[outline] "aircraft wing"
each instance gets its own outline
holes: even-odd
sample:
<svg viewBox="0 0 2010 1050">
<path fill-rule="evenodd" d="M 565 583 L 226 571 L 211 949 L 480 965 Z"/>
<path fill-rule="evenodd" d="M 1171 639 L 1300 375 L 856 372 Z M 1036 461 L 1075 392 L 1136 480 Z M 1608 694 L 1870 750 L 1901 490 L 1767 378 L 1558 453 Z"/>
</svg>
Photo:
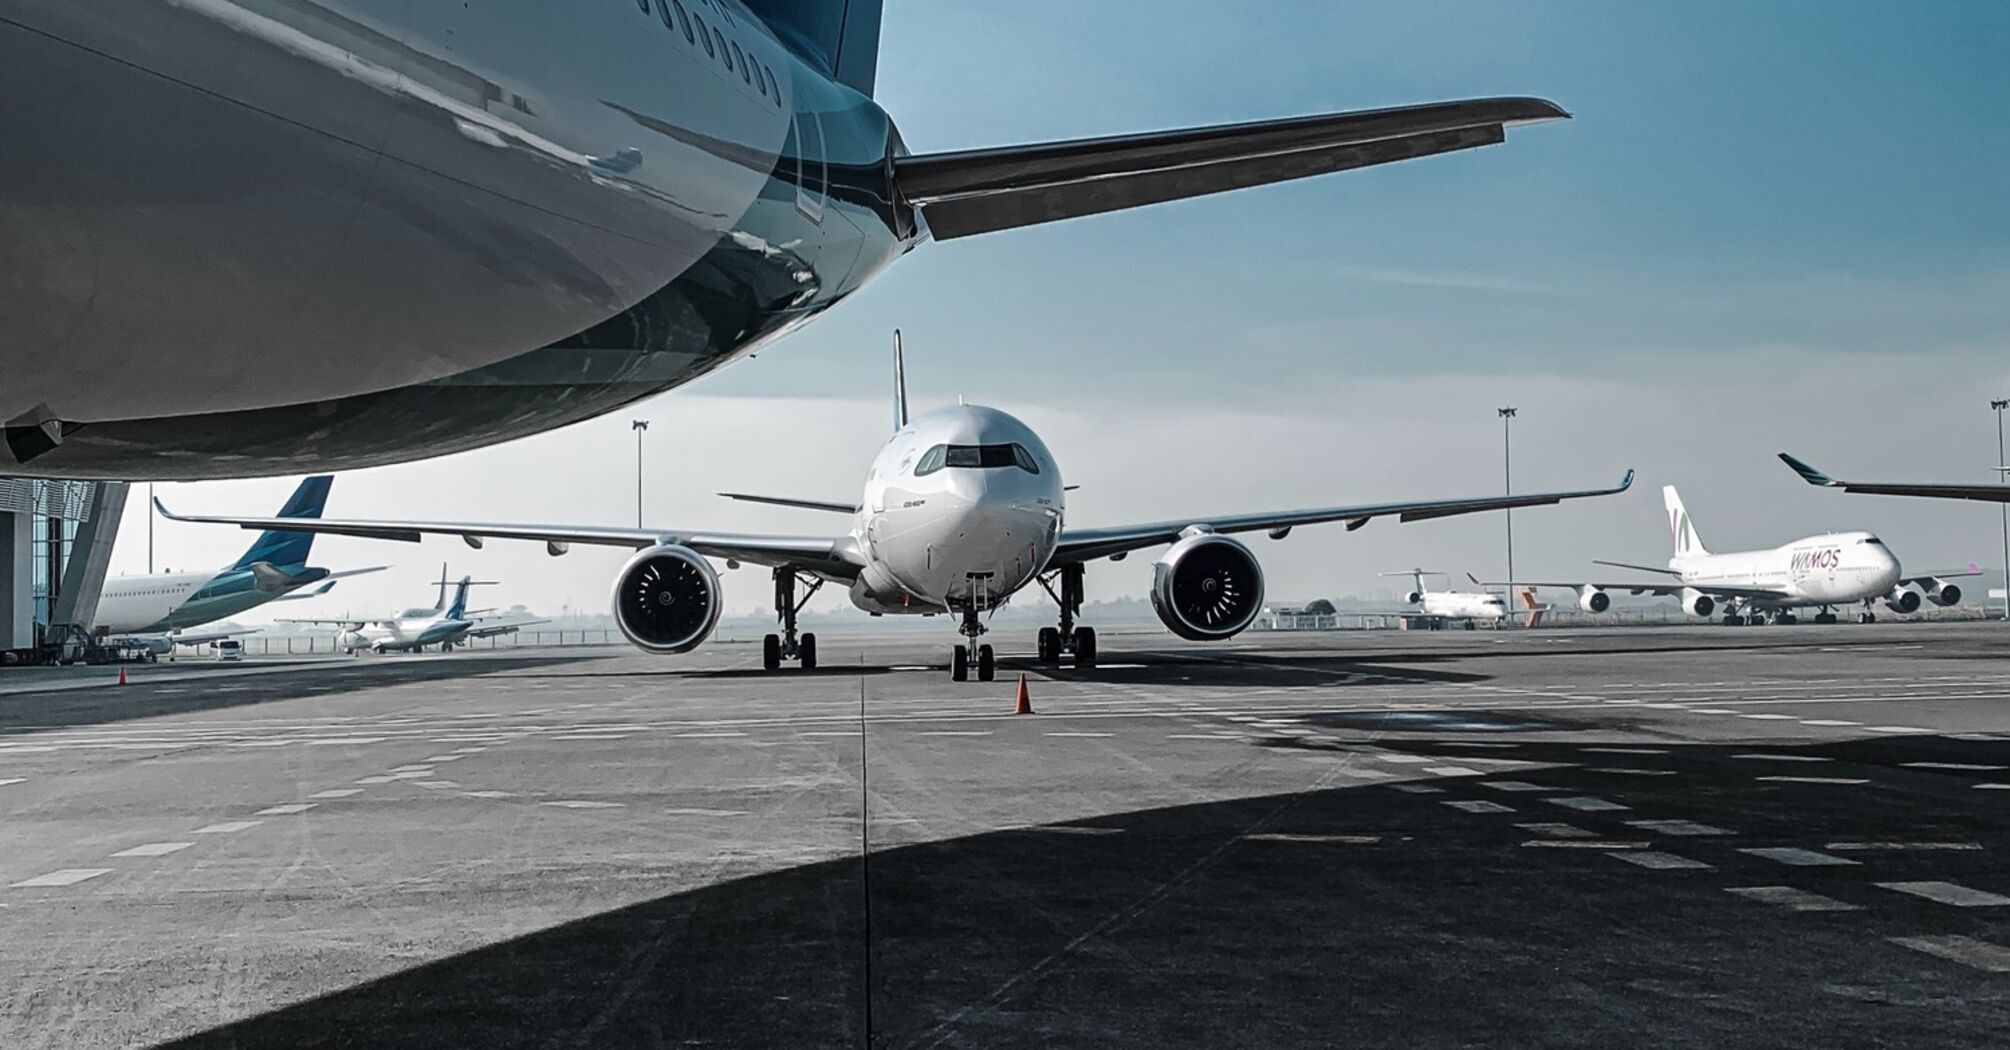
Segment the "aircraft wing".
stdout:
<svg viewBox="0 0 2010 1050">
<path fill-rule="evenodd" d="M 166 638 L 179 645 L 196 646 L 247 635 L 259 633 L 263 628 L 244 628 L 200 633 L 184 632 L 160 636 Z"/>
<path fill-rule="evenodd" d="M 1778 457 L 1810 484 L 1822 487 L 1838 488 L 1853 493 L 1968 500 L 2003 503 L 2010 502 L 2010 485 L 1995 483 L 1979 483 L 1856 482 L 1839 480 L 1784 452 Z"/>
<path fill-rule="evenodd" d="M 1266 513 L 1192 517 L 1139 525 L 1086 529 L 1064 529 L 1051 565 L 1079 563 L 1176 541 L 1193 532 L 1235 533 L 1266 530 L 1279 539 L 1298 526 L 1345 520 L 1351 532 L 1377 517 L 1394 516 L 1406 522 L 1504 509 L 1555 504 L 1567 500 L 1616 494 L 1629 488 L 1635 473 L 1631 469 L 1617 486 L 1605 489 L 1520 494 L 1500 496 L 1328 507 Z"/>
<path fill-rule="evenodd" d="M 920 210 L 934 239 L 945 240 L 1382 164 L 1504 142 L 1508 126 L 1570 117 L 1555 102 L 1506 96 L 1062 142 L 896 157 L 893 161 L 896 191 Z"/>
<path fill-rule="evenodd" d="M 1966 571 L 1934 573 L 1902 578 L 1899 585 L 1923 587 L 1936 580 L 1981 576 L 1985 574 L 1980 570 L 1978 565 L 1971 563 Z"/>
<path fill-rule="evenodd" d="M 359 629 L 377 621 L 365 619 L 351 618 L 283 618 L 272 621 L 277 623 L 305 625 L 334 626 L 352 629 Z"/>
<path fill-rule="evenodd" d="M 564 553 L 571 543 L 641 549 L 665 543 L 683 545 L 706 556 L 771 566 L 792 566 L 842 581 L 854 580 L 864 561 L 849 537 L 801 537 L 566 525 L 524 525 L 503 523 L 274 518 L 174 514 L 156 497 L 155 506 L 164 518 L 177 521 L 234 525 L 248 530 L 309 532 L 418 543 L 426 535 L 456 536 L 476 548 L 486 539 L 543 541 L 554 555 Z"/>
<path fill-rule="evenodd" d="M 736 493 L 720 493 L 719 495 L 732 500 L 844 514 L 856 514 L 861 508 L 858 504 Z"/>
<path fill-rule="evenodd" d="M 549 619 L 531 619 L 493 623 L 479 622 L 465 633 L 465 637 L 486 637 L 513 633 L 524 627 L 547 623 Z"/>
</svg>

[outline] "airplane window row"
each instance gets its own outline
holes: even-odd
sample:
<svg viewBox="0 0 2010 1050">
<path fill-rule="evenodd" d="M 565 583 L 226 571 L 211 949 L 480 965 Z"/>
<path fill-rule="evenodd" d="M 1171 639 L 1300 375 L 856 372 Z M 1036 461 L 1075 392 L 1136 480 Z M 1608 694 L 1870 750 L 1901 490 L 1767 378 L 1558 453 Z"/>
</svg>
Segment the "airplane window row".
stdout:
<svg viewBox="0 0 2010 1050">
<path fill-rule="evenodd" d="M 707 25 L 701 16 L 687 10 L 682 0 L 654 0 L 655 12 L 664 26 L 673 32 L 681 32 L 688 45 L 703 47 L 707 56 L 720 60 L 729 73 L 738 72 L 744 83 L 756 89 L 779 108 L 782 104 L 782 93 L 771 69 L 748 55 L 736 41 L 730 41 L 718 27 Z M 715 17 L 730 27 L 735 25 L 732 15 L 722 6 L 714 6 L 710 0 L 692 0 L 693 4 L 706 6 L 714 11 Z M 652 11 L 652 0 L 636 0 L 645 15 Z"/>
<path fill-rule="evenodd" d="M 915 477 L 925 476 L 946 468 L 991 468 L 1014 467 L 1032 474 L 1040 474 L 1039 464 L 1023 446 L 1013 443 L 978 445 L 937 445 L 930 449 L 920 460 L 915 469 Z"/>
</svg>

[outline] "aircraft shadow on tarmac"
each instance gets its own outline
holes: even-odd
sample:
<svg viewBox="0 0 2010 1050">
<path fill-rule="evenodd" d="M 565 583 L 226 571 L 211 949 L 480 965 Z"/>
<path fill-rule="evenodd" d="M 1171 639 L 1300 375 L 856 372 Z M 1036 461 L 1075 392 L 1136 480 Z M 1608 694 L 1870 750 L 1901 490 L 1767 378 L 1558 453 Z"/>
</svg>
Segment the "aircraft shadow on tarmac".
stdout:
<svg viewBox="0 0 2010 1050">
<path fill-rule="evenodd" d="M 1408 795 L 1383 784 L 1341 787 L 1336 769 L 1307 767 L 1311 789 L 879 848 L 870 856 L 870 945 L 859 860 L 828 861 L 681 892 L 504 941 L 191 1036 L 173 1047 L 1154 1046 L 1785 1046 L 1996 1045 L 2010 1012 L 2000 978 L 1888 943 L 1888 936 L 1960 934 L 2003 942 L 2006 920 L 1875 887 L 1875 881 L 1938 879 L 2004 891 L 2010 879 L 1992 860 L 2010 841 L 1996 803 L 1959 776 L 1900 768 L 1901 761 L 2010 762 L 2010 744 L 1911 737 L 1770 752 L 1827 757 L 1824 774 L 1879 778 L 1850 790 L 1756 779 L 1769 771 L 1807 772 L 1812 763 L 1754 763 L 1751 744 L 1659 746 L 1659 754 L 1584 754 L 1576 743 L 1525 742 L 1512 757 L 1568 765 L 1500 773 L 1543 792 L 1492 791 L 1465 777 L 1411 781 L 1437 791 Z M 1726 889 L 1783 884 L 1856 905 L 1858 910 L 1805 914 L 1727 894 Z M 1740 846 L 1835 850 L 1855 865 L 1792 867 L 1737 852 Z M 1842 854 L 1837 840 L 1971 842 L 1977 849 Z M 1377 746 L 1454 762 L 1489 753 L 1451 744 L 1381 737 Z M 1675 817 L 1727 830 L 1720 838 L 1671 838 L 1624 822 Z M 1620 857 L 1643 848 L 1699 859 L 1710 867 L 1655 871 Z M 1625 812 L 1581 812 L 1548 799 L 1624 798 Z M 1549 839 L 1538 829 L 1568 824 L 1598 840 Z M 1512 811 L 1461 811 L 1447 800 L 1487 801 Z"/>
<path fill-rule="evenodd" d="M 204 712 L 362 689 L 442 680 L 551 664 L 549 657 L 493 657 L 476 661 L 443 659 L 392 664 L 372 662 L 369 667 L 304 668 L 300 671 L 207 677 L 191 676 L 148 683 L 149 670 L 134 671 L 129 685 L 117 686 L 113 670 L 93 667 L 87 673 L 105 676 L 104 689 L 68 689 L 42 693 L 24 693 L 0 698 L 0 736 Z"/>
</svg>

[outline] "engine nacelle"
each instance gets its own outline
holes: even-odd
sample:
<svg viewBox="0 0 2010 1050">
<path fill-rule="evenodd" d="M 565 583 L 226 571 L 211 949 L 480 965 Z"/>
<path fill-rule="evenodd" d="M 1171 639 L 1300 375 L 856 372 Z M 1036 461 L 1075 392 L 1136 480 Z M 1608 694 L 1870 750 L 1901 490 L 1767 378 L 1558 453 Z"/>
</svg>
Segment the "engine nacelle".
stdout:
<svg viewBox="0 0 2010 1050">
<path fill-rule="evenodd" d="M 370 645 L 369 641 L 360 631 L 345 628 L 337 633 L 335 640 L 335 647 L 344 652 L 353 653 Z"/>
<path fill-rule="evenodd" d="M 1894 612 L 1904 614 L 1915 613 L 1921 606 L 1921 597 L 1919 593 L 1902 587 L 1895 588 L 1886 598 L 1884 602 L 1887 608 Z"/>
<path fill-rule="evenodd" d="M 1963 592 L 1958 585 L 1936 578 L 1925 581 L 1922 586 L 1926 599 L 1936 605 L 1944 607 L 1954 605 L 1960 602 Z"/>
<path fill-rule="evenodd" d="M 616 576 L 612 595 L 613 615 L 622 633 L 633 645 L 647 652 L 665 654 L 687 652 L 707 640 L 723 611 L 719 578 L 706 558 L 684 546 L 664 544 L 639 551 Z"/>
<path fill-rule="evenodd" d="M 1407 593 L 1404 599 L 1406 603 L 1413 604 L 1418 604 L 1422 602 L 1423 596 L 1421 592 L 1415 591 Z"/>
<path fill-rule="evenodd" d="M 1229 639 L 1248 627 L 1261 611 L 1264 591 L 1263 575 L 1259 563 L 1247 546 L 1233 539 L 1209 532 L 1189 536 L 1174 544 L 1156 565 L 1151 597 L 1154 608 L 1167 629 L 1187 640 L 1206 641 Z"/>
<path fill-rule="evenodd" d="M 1692 616 L 1701 617 L 1709 617 L 1715 609 L 1717 604 L 1714 598 L 1692 588 L 1685 588 L 1681 595 L 1681 603 L 1685 612 Z"/>
<path fill-rule="evenodd" d="M 1610 595 L 1601 589 L 1594 587 L 1583 587 L 1578 590 L 1578 605 L 1583 611 L 1593 613 L 1602 613 L 1607 611 L 1611 605 Z"/>
</svg>

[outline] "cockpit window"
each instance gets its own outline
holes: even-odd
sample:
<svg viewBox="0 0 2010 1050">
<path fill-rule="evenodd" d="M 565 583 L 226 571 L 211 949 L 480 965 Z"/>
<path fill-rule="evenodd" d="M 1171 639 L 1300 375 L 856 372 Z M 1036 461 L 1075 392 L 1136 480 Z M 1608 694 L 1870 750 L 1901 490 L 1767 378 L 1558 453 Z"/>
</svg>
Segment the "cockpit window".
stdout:
<svg viewBox="0 0 2010 1050">
<path fill-rule="evenodd" d="M 1885 546 L 1879 538 L 1873 536 L 1860 540 L 1859 543 L 1865 545 Z"/>
<path fill-rule="evenodd" d="M 962 445 L 938 445 L 931 448 L 918 462 L 914 472 L 917 477 L 928 475 L 945 468 L 997 468 L 1014 467 L 1031 474 L 1040 474 L 1039 464 L 1028 450 L 1016 443 L 1006 444 Z"/>
</svg>

